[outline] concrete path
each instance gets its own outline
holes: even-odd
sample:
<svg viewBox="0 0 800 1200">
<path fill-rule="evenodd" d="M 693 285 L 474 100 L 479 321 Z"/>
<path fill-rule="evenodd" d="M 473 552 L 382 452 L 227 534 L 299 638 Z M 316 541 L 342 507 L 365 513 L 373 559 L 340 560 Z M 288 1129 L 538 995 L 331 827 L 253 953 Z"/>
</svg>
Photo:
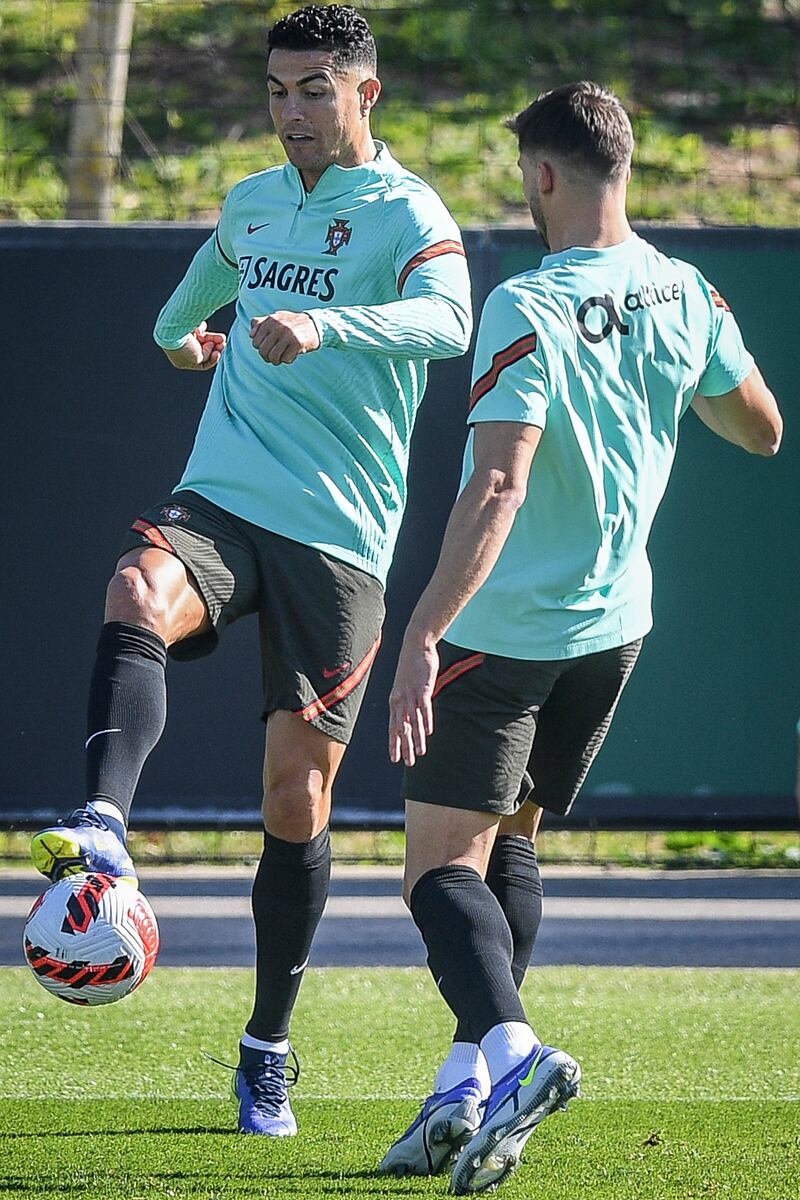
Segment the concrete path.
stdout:
<svg viewBox="0 0 800 1200">
<path fill-rule="evenodd" d="M 800 967 L 800 871 L 651 871 L 592 868 L 545 868 L 545 913 L 535 955 L 537 964 Z M 163 868 L 142 871 L 142 886 L 159 919 L 162 943 L 159 965 L 251 965 L 254 957 L 250 897 L 251 868 Z M 331 897 L 314 946 L 313 965 L 423 965 L 425 956 L 421 940 L 400 899 L 400 871 L 392 867 L 363 868 L 340 866 L 334 869 Z M 0 965 L 19 965 L 23 919 L 42 887 L 30 870 L 0 870 Z"/>
</svg>

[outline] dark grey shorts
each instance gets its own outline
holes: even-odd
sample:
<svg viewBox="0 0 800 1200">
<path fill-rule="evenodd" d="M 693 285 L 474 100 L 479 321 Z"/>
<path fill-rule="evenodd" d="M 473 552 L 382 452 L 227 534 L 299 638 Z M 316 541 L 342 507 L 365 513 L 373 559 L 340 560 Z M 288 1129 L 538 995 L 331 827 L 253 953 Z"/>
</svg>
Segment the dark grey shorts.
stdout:
<svg viewBox="0 0 800 1200">
<path fill-rule="evenodd" d="M 184 489 L 142 514 L 131 526 L 120 550 L 120 555 L 143 546 L 155 546 L 177 556 L 191 574 L 207 606 L 213 630 L 173 644 L 169 654 L 176 659 L 193 659 L 212 652 L 224 627 L 245 615 L 258 613 L 260 629 L 265 719 L 276 709 L 291 711 L 338 741 L 349 742 L 380 640 L 384 613 L 384 590 L 379 581 L 362 571 L 311 548 L 254 525 L 223 510 L 199 494 Z"/>
<path fill-rule="evenodd" d="M 640 639 L 625 646 L 567 660 L 528 661 L 475 652 L 442 641 L 440 647 L 440 670 L 434 694 L 434 729 L 426 754 L 405 772 L 405 798 L 418 802 L 510 815 L 528 799 L 547 810 L 560 814 L 568 813 L 608 732 L 619 698 L 636 662 L 642 643 Z"/>
</svg>

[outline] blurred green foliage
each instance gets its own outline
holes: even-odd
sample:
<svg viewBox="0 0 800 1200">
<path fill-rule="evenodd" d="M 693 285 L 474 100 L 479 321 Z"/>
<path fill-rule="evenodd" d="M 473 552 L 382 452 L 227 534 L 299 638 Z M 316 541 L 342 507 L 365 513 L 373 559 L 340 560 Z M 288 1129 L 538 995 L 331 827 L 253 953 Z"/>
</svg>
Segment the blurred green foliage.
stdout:
<svg viewBox="0 0 800 1200">
<path fill-rule="evenodd" d="M 463 223 L 524 219 L 511 140 L 501 121 L 540 91 L 571 78 L 593 77 L 616 89 L 633 114 L 638 146 L 632 202 L 634 216 L 643 219 L 796 225 L 800 219 L 800 94 L 800 7 L 795 0 L 663 0 L 659 6 L 635 0 L 370 0 L 362 5 L 378 41 L 384 95 L 376 113 L 376 130 L 405 164 L 431 180 Z M 211 217 L 234 179 L 282 159 L 281 148 L 269 130 L 264 81 L 264 52 L 268 27 L 296 4 L 266 0 L 138 0 L 130 71 L 124 153 L 117 205 L 119 219 Z M 5 0 L 0 17 L 0 217 L 31 219 L 63 216 L 63 172 L 75 75 L 75 49 L 89 0 Z"/>
<path fill-rule="evenodd" d="M 537 837 L 537 854 L 541 863 L 556 864 L 680 869 L 687 868 L 765 868 L 800 869 L 800 831 L 748 832 L 744 831 L 664 832 L 551 830 L 546 824 Z M 263 839 L 259 831 L 133 831 L 129 835 L 130 850 L 137 864 L 151 866 L 181 864 L 256 865 L 261 855 Z M 331 835 L 335 862 L 399 866 L 403 862 L 405 839 L 402 831 L 352 831 L 336 831 Z M 30 833 L 0 830 L 0 869 L 29 865 Z"/>
</svg>

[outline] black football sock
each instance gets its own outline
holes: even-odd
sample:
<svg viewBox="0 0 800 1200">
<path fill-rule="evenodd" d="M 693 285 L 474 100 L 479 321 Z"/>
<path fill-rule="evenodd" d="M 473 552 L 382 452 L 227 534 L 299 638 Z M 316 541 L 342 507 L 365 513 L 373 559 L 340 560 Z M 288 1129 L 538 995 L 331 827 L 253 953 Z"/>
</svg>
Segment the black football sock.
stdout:
<svg viewBox="0 0 800 1200">
<path fill-rule="evenodd" d="M 531 959 L 542 916 L 542 884 L 534 845 L 526 837 L 517 835 L 505 836 L 496 839 L 488 865 L 486 883 L 499 902 L 511 930 L 513 945 L 512 972 L 518 991 L 521 986 Z M 469 1041 L 468 1030 L 458 1025 L 453 1041 Z"/>
<path fill-rule="evenodd" d="M 331 854 L 329 831 L 327 827 L 308 843 L 290 843 L 264 832 L 264 848 L 253 886 L 252 905 L 256 929 L 256 992 L 253 1012 L 245 1031 L 253 1037 L 267 1041 L 280 1041 L 288 1035 L 289 1022 L 307 963 L 313 937 L 323 912 L 329 889 Z"/>
<path fill-rule="evenodd" d="M 487 871 L 486 882 L 498 900 L 511 929 L 513 944 L 512 973 L 519 990 L 531 959 L 542 916 L 542 883 L 534 844 L 523 836 L 501 836 L 496 839 Z"/>
<path fill-rule="evenodd" d="M 167 648 L 161 637 L 149 630 L 122 622 L 110 622 L 102 627 L 88 698 L 86 761 L 86 795 L 89 802 L 105 801 L 117 807 L 126 826 L 134 793 L 145 761 L 163 733 L 166 717 L 166 674 Z"/>
<path fill-rule="evenodd" d="M 411 893 L 410 909 L 428 950 L 428 965 L 442 995 L 469 1036 L 461 1039 L 477 1043 L 493 1027 L 503 1022 L 527 1022 L 511 969 L 513 947 L 510 929 L 498 901 L 476 871 L 463 866 L 446 866 L 429 871 L 418 880 Z"/>
</svg>

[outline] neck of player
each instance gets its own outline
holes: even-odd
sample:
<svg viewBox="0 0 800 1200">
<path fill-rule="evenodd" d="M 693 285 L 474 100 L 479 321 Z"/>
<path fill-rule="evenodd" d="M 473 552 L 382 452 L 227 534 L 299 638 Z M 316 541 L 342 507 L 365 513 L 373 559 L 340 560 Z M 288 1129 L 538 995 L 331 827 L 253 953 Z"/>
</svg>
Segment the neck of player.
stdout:
<svg viewBox="0 0 800 1200">
<path fill-rule="evenodd" d="M 320 169 L 312 168 L 303 168 L 299 170 L 307 192 L 311 192 L 330 165 L 337 165 L 343 168 L 358 167 L 374 160 L 377 156 L 378 149 L 370 132 L 367 128 L 362 136 L 357 141 L 342 149 L 330 162 Z"/>
<path fill-rule="evenodd" d="M 552 254 L 571 247 L 602 249 L 622 243 L 633 234 L 626 214 L 624 201 L 610 195 L 600 200 L 597 196 L 575 198 L 568 204 L 553 206 L 547 217 L 547 239 Z"/>
</svg>

